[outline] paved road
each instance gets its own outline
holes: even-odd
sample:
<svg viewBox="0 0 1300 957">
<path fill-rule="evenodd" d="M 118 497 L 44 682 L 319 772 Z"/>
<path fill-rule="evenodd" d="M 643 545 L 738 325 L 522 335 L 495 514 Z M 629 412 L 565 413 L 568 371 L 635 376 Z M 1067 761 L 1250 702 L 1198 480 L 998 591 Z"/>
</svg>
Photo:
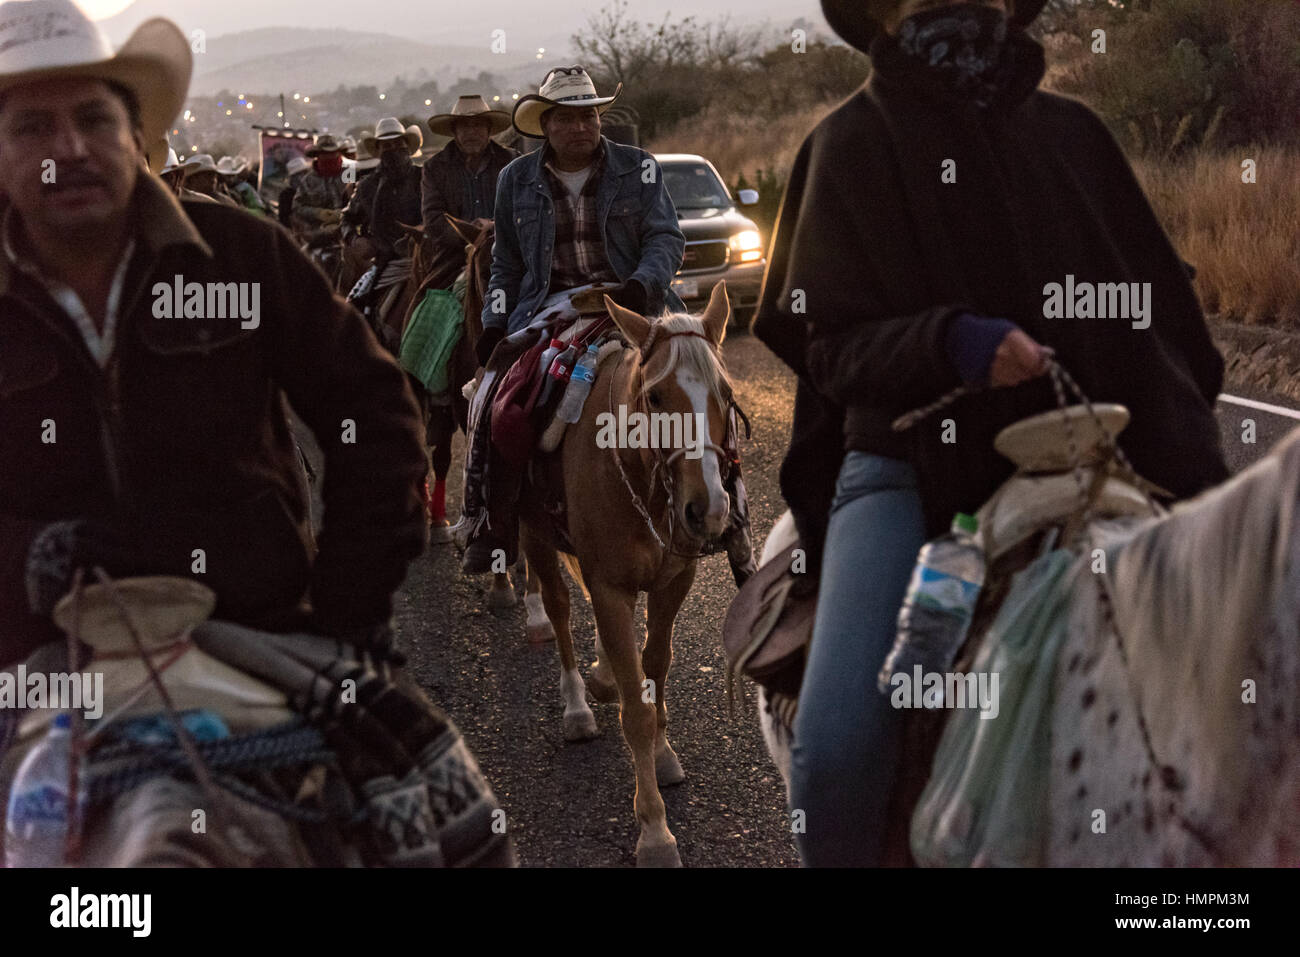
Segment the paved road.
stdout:
<svg viewBox="0 0 1300 957">
<path fill-rule="evenodd" d="M 435 546 L 413 565 L 398 602 L 399 639 L 410 654 L 415 676 L 459 723 L 506 809 L 522 864 L 529 866 L 632 866 L 637 833 L 632 806 L 633 782 L 630 758 L 620 736 L 614 705 L 594 705 L 602 736 L 587 743 L 565 744 L 561 730 L 558 659 L 553 644 L 534 649 L 525 643 L 522 607 L 497 617 L 487 609 L 484 581 L 461 577 L 454 546 Z M 735 589 L 723 555 L 702 560 L 696 584 L 678 616 L 667 696 L 671 738 L 688 777 L 682 785 L 663 791 L 669 820 L 686 866 L 792 866 L 799 863 L 785 813 L 781 781 L 764 750 L 750 701 L 734 718 L 728 714 L 719 626 Z M 726 343 L 727 359 L 755 433 L 743 449 L 757 543 L 761 541 L 782 509 L 775 476 L 788 439 L 793 385 L 783 366 L 752 337 L 740 336 Z M 1223 401 L 1218 408 L 1227 455 L 1235 472 L 1264 454 L 1272 444 L 1300 421 Z M 584 667 L 593 658 L 593 616 L 574 588 L 575 634 Z M 1233 389 L 1231 394 L 1255 401 L 1287 403 L 1260 393 Z M 1255 444 L 1243 442 L 1243 418 L 1256 421 Z M 449 512 L 458 513 L 458 493 L 450 492 Z"/>
</svg>

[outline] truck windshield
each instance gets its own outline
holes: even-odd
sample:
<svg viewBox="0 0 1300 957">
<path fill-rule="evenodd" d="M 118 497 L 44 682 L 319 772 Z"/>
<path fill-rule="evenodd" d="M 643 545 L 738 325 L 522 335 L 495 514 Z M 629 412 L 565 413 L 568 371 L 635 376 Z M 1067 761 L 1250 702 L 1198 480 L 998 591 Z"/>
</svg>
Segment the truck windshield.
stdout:
<svg viewBox="0 0 1300 957">
<path fill-rule="evenodd" d="M 734 205 L 725 186 L 708 165 L 693 163 L 672 163 L 662 167 L 666 186 L 675 206 L 679 209 L 727 208 Z"/>
</svg>

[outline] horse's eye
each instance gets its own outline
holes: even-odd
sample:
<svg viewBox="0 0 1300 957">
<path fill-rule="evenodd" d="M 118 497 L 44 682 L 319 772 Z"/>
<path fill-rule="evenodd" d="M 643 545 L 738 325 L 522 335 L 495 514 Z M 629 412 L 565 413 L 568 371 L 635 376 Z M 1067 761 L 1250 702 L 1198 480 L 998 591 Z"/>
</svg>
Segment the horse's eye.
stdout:
<svg viewBox="0 0 1300 957">
<path fill-rule="evenodd" d="M 661 404 L 661 398 L 657 390 L 651 390 L 648 395 L 649 403 L 654 407 L 658 408 Z"/>
</svg>

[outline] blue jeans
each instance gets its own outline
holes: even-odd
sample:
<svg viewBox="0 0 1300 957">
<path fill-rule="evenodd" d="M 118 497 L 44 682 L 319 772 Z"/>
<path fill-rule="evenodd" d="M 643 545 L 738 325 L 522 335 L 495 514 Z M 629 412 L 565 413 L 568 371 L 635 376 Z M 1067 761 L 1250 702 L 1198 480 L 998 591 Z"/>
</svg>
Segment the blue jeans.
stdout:
<svg viewBox="0 0 1300 957">
<path fill-rule="evenodd" d="M 915 470 L 906 462 L 861 452 L 848 452 L 840 470 L 827 533 L 813 635 L 793 731 L 790 810 L 802 810 L 805 832 L 795 834 L 804 866 L 877 866 L 880 860 L 888 805 L 899 759 L 902 715 L 876 687 L 876 677 L 894 641 L 898 613 L 925 533 Z"/>
</svg>

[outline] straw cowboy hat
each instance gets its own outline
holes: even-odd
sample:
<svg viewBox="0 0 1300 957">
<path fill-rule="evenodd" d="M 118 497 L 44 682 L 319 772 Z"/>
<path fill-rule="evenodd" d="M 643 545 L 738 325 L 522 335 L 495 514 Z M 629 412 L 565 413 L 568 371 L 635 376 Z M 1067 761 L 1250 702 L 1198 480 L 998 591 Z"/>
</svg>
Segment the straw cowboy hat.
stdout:
<svg viewBox="0 0 1300 957">
<path fill-rule="evenodd" d="M 454 137 L 454 124 L 457 119 L 475 117 L 484 117 L 491 123 L 490 135 L 494 135 L 503 131 L 511 126 L 511 116 L 504 111 L 490 108 L 480 94 L 460 96 L 450 112 L 435 115 L 428 119 L 427 125 L 434 134 L 449 137 Z"/>
<path fill-rule="evenodd" d="M 364 171 L 373 169 L 379 166 L 380 160 L 378 156 L 372 148 L 374 141 L 368 142 L 362 140 L 357 147 L 355 165 L 359 171 Z"/>
<path fill-rule="evenodd" d="M 311 159 L 323 153 L 342 152 L 343 146 L 335 137 L 330 134 L 322 134 L 315 142 L 312 146 L 307 149 L 305 155 Z"/>
<path fill-rule="evenodd" d="M 238 157 L 223 156 L 218 162 L 216 168 L 218 173 L 224 176 L 236 176 L 241 174 L 249 167 L 249 162 L 246 158 Z"/>
<path fill-rule="evenodd" d="M 378 142 L 401 138 L 405 138 L 411 153 L 415 153 L 422 146 L 422 135 L 416 127 L 405 128 L 396 117 L 385 117 L 377 123 L 373 134 L 363 134 L 358 141 L 358 148 L 364 148 L 373 155 L 378 156 Z"/>
<path fill-rule="evenodd" d="M 406 132 L 414 141 L 414 146 L 412 150 L 412 158 L 418 158 L 422 156 L 423 135 L 418 125 L 413 124 L 406 127 Z"/>
<path fill-rule="evenodd" d="M 287 175 L 291 177 L 300 173 L 310 170 L 312 167 L 311 161 L 304 156 L 299 155 L 290 159 L 287 165 Z"/>
<path fill-rule="evenodd" d="M 166 19 L 154 18 L 144 22 L 115 54 L 105 34 L 70 0 L 11 0 L 0 5 L 0 94 L 20 85 L 45 79 L 67 77 L 92 77 L 116 83 L 130 90 L 138 101 L 143 142 L 151 145 L 161 139 L 183 106 L 189 86 L 193 62 L 189 41 L 176 25 Z M 167 157 L 164 150 L 155 162 L 159 170 Z"/>
<path fill-rule="evenodd" d="M 890 17 L 902 7 L 905 0 L 820 0 L 823 14 L 830 27 L 846 42 L 863 52 L 869 52 L 870 44 Z M 1014 11 L 1009 18 L 1010 23 L 1023 28 L 1033 21 L 1045 6 L 1047 0 L 1014 0 Z"/>
<path fill-rule="evenodd" d="M 165 163 L 159 173 L 164 174 L 175 172 L 182 168 L 178 155 L 175 150 L 169 147 Z"/>
<path fill-rule="evenodd" d="M 187 177 L 196 173 L 207 172 L 217 173 L 219 170 L 211 154 L 201 153 L 188 158 L 182 166 Z"/>
<path fill-rule="evenodd" d="M 547 74 L 537 94 L 528 94 L 518 100 L 515 106 L 512 119 L 514 127 L 525 136 L 545 138 L 540 123 L 541 115 L 553 107 L 560 106 L 577 107 L 595 107 L 601 113 L 621 94 L 622 84 L 618 84 L 612 96 L 598 97 L 592 80 L 581 66 L 553 69 Z"/>
<path fill-rule="evenodd" d="M 355 158 L 357 145 L 355 139 L 350 136 L 345 136 L 340 142 L 340 147 L 346 158 Z"/>
</svg>

